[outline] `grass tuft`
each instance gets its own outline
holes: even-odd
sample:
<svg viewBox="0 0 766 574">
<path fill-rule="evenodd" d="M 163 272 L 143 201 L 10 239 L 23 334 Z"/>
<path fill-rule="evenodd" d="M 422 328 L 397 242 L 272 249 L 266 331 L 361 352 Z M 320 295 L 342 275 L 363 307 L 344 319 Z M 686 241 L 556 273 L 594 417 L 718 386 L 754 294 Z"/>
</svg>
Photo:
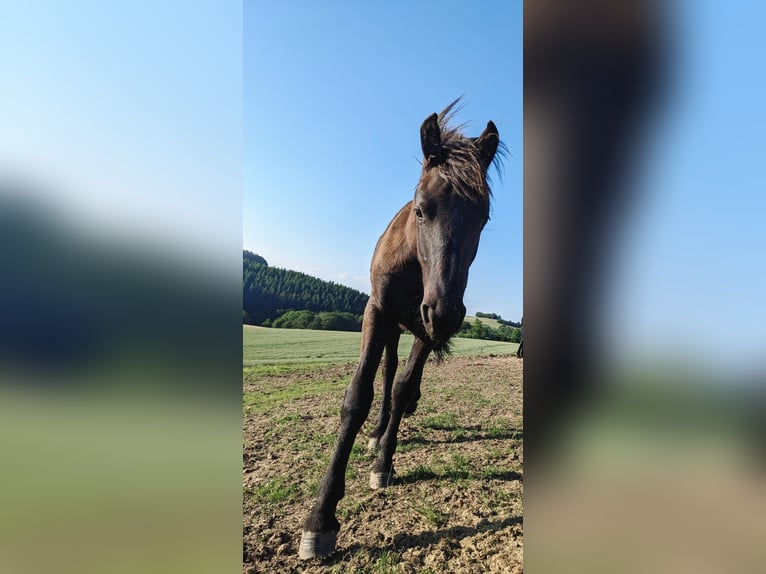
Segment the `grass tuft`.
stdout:
<svg viewBox="0 0 766 574">
<path fill-rule="evenodd" d="M 458 480 L 468 479 L 472 477 L 472 467 L 467 458 L 459 454 L 452 454 L 451 460 L 444 467 L 444 474 L 453 481 Z"/>
<path fill-rule="evenodd" d="M 392 574 L 398 571 L 397 567 L 400 561 L 400 556 L 395 552 L 388 550 L 382 550 L 373 566 L 373 572 L 376 574 Z"/>
<path fill-rule="evenodd" d="M 435 508 L 431 502 L 427 501 L 422 504 L 415 507 L 418 513 L 424 516 L 431 525 L 437 528 L 444 526 L 447 522 L 448 516 Z"/>
<path fill-rule="evenodd" d="M 272 479 L 261 485 L 252 489 L 252 496 L 255 501 L 262 504 L 277 504 L 291 501 L 298 493 L 298 489 L 295 485 L 286 483 L 283 479 Z"/>
<path fill-rule="evenodd" d="M 446 430 L 450 431 L 458 429 L 458 421 L 457 416 L 453 413 L 444 413 L 429 417 L 423 422 L 423 427 L 438 430 Z"/>
</svg>

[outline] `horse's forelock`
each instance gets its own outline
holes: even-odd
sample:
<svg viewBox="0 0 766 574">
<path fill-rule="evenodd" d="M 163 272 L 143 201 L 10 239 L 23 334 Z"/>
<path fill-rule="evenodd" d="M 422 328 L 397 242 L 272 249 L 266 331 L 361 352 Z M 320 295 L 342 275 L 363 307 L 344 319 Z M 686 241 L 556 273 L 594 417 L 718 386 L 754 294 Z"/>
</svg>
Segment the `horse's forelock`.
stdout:
<svg viewBox="0 0 766 574">
<path fill-rule="evenodd" d="M 471 201 L 490 201 L 492 193 L 489 184 L 488 170 L 483 167 L 481 157 L 481 152 L 475 138 L 466 137 L 461 131 L 467 124 L 454 125 L 452 121 L 464 106 L 461 96 L 453 101 L 438 114 L 438 122 L 441 133 L 441 145 L 444 152 L 444 160 L 435 166 L 424 164 L 421 183 L 428 169 L 438 169 L 457 194 Z M 500 162 L 505 153 L 505 147 L 501 141 L 492 163 L 499 172 Z"/>
</svg>

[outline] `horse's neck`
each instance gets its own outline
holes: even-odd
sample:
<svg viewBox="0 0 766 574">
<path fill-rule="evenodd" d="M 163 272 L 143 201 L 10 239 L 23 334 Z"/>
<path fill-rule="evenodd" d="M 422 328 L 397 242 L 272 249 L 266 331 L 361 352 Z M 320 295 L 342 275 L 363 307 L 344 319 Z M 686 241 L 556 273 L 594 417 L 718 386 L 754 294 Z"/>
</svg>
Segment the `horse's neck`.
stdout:
<svg viewBox="0 0 766 574">
<path fill-rule="evenodd" d="M 417 263 L 417 239 L 415 221 L 412 211 L 412 202 L 408 202 L 397 214 L 392 220 L 379 240 L 373 258 L 372 271 L 382 273 L 397 273 L 406 267 Z"/>
</svg>

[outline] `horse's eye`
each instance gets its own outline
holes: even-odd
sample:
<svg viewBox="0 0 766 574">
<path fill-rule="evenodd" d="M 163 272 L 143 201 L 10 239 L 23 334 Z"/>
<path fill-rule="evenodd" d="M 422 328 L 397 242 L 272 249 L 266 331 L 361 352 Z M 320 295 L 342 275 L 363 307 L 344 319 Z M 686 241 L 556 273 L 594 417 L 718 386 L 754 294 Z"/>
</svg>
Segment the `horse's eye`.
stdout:
<svg viewBox="0 0 766 574">
<path fill-rule="evenodd" d="M 422 211 L 420 207 L 415 207 L 414 210 L 414 212 L 418 220 L 422 221 L 423 219 L 423 215 Z"/>
</svg>

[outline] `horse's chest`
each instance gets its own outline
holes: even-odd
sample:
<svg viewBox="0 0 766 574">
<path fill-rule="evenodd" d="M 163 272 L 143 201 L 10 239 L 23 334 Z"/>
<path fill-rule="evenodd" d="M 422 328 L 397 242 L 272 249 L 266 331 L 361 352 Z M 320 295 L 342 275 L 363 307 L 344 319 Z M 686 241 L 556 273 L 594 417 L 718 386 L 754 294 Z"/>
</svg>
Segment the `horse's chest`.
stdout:
<svg viewBox="0 0 766 574">
<path fill-rule="evenodd" d="M 402 273 L 395 275 L 382 276 L 375 283 L 373 290 L 381 306 L 387 310 L 396 310 L 405 311 L 414 308 L 419 308 L 423 295 L 423 286 L 422 277 L 418 269 L 408 273 Z"/>
</svg>

